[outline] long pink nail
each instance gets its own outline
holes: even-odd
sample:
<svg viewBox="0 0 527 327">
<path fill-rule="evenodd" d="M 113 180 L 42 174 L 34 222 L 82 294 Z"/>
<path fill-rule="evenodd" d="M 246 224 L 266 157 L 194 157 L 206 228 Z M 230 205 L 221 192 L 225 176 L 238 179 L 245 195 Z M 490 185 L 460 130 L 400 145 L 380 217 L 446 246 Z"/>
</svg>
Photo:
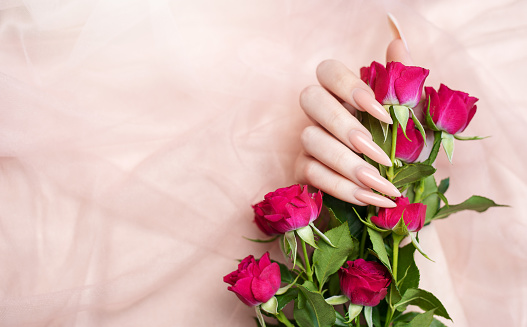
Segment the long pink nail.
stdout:
<svg viewBox="0 0 527 327">
<path fill-rule="evenodd" d="M 352 97 L 358 106 L 369 113 L 376 118 L 388 124 L 392 124 L 393 122 L 390 116 L 386 110 L 377 102 L 375 98 L 372 97 L 370 93 L 363 89 L 359 88 L 355 88 L 352 92 Z"/>
<path fill-rule="evenodd" d="M 355 198 L 360 201 L 366 203 L 380 207 L 392 208 L 397 206 L 395 203 L 389 199 L 380 195 L 374 193 L 365 189 L 358 189 L 354 194 Z"/>
<path fill-rule="evenodd" d="M 367 156 L 373 160 L 385 166 L 392 166 L 391 161 L 387 154 L 374 142 L 369 138 L 361 131 L 357 130 L 352 130 L 349 135 L 350 141 L 354 147 Z"/>
<path fill-rule="evenodd" d="M 387 14 L 390 28 L 395 38 L 401 39 L 407 51 L 409 52 L 409 48 L 405 38 L 398 23 L 398 22 L 394 16 L 390 13 Z"/>
<path fill-rule="evenodd" d="M 361 182 L 368 187 L 370 187 L 382 193 L 390 196 L 399 197 L 402 195 L 397 188 L 391 183 L 380 175 L 378 172 L 366 167 L 359 167 L 356 172 L 356 175 L 360 182 Z"/>
</svg>

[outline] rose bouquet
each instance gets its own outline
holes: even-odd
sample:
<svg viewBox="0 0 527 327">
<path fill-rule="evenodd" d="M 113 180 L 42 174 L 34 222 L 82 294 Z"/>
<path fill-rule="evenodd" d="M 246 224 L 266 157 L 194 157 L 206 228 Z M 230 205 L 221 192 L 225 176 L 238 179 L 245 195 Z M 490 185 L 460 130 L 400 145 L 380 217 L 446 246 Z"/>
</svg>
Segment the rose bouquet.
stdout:
<svg viewBox="0 0 527 327">
<path fill-rule="evenodd" d="M 341 201 L 319 191 L 310 193 L 307 186 L 295 185 L 268 193 L 261 202 L 253 206 L 255 223 L 262 232 L 272 237 L 269 241 L 277 240 L 284 255 L 288 260 L 287 264 L 272 261 L 266 252 L 258 261 L 251 255 L 241 261 L 237 270 L 225 276 L 224 280 L 243 303 L 256 309 L 258 325 L 266 326 L 264 315 L 276 319 L 275 323 L 268 322 L 267 326 L 386 326 L 444 326 L 434 315 L 450 319 L 448 312 L 437 298 L 431 293 L 419 288 L 420 273 L 414 259 L 416 251 L 428 258 L 419 244 L 418 231 L 436 219 L 442 219 L 462 210 L 473 210 L 481 212 L 498 205 L 492 200 L 479 196 L 473 196 L 459 204 L 449 204 L 445 194 L 449 186 L 449 178 L 438 183 L 434 177 L 436 170 L 433 166 L 441 146 L 452 163 L 455 140 L 480 139 L 476 137 L 462 137 L 457 135 L 467 127 L 476 112 L 476 98 L 443 85 L 437 90 L 423 86 L 429 70 L 392 61 L 385 66 L 374 61 L 370 66 L 361 68 L 361 79 L 371 87 L 377 99 L 391 115 L 394 124 L 389 125 L 379 121 L 367 113 L 359 113 L 362 124 L 371 132 L 373 139 L 390 157 L 392 165 L 387 168 L 365 157 L 379 172 L 396 186 L 404 195 L 394 199 L 396 208 L 361 207 Z M 413 112 L 419 104 L 423 105 L 424 118 L 421 122 Z M 409 305 L 418 306 L 421 312 L 412 312 L 407 310 Z M 406 238 L 409 242 L 401 247 L 401 241 Z M 288 316 L 283 310 L 289 303 Z M 430 146 L 425 146 L 428 133 Z M 423 87 L 425 96 L 422 101 Z"/>
</svg>

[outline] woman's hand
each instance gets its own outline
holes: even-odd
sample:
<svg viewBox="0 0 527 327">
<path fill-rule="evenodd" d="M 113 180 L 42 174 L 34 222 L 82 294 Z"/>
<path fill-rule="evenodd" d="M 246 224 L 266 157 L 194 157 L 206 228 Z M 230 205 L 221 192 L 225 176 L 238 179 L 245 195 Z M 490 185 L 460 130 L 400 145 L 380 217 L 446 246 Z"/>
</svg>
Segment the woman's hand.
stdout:
<svg viewBox="0 0 527 327">
<path fill-rule="evenodd" d="M 305 128 L 301 136 L 303 148 L 296 162 L 296 178 L 299 182 L 309 184 L 327 193 L 344 201 L 360 205 L 370 204 L 381 207 L 395 207 L 394 202 L 384 196 L 374 193 L 371 188 L 389 196 L 397 197 L 401 195 L 397 188 L 379 174 L 378 170 L 361 158 L 359 154 L 363 154 L 382 165 L 391 166 L 391 161 L 381 148 L 373 142 L 371 134 L 354 116 L 355 110 L 365 111 L 383 122 L 392 123 L 391 118 L 384 108 L 376 101 L 372 90 L 342 63 L 334 60 L 326 60 L 319 65 L 316 72 L 320 85 L 309 86 L 303 90 L 300 96 L 300 105 L 314 124 Z M 387 53 L 387 61 L 400 61 L 408 65 L 411 61 L 404 42 L 399 38 L 390 43 Z"/>
</svg>

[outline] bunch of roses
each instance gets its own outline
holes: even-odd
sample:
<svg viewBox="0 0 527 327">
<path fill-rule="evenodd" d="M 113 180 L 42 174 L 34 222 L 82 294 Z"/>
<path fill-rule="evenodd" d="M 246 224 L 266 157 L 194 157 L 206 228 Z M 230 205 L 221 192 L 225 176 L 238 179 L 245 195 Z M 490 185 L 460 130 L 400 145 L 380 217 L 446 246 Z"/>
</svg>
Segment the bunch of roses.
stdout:
<svg viewBox="0 0 527 327">
<path fill-rule="evenodd" d="M 376 99 L 389 110 L 393 108 L 397 122 L 397 143 L 395 157 L 408 163 L 416 161 L 423 150 L 425 139 L 421 122 L 415 117 L 413 110 L 421 102 L 425 80 L 429 74 L 429 70 L 420 67 L 406 66 L 398 62 L 390 62 L 385 66 L 377 62 L 372 62 L 371 66 L 361 68 L 361 79 L 371 87 L 375 94 Z M 476 113 L 478 99 L 470 96 L 466 92 L 452 90 L 442 83 L 437 91 L 431 87 L 425 87 L 424 106 L 424 111 L 426 119 L 426 126 L 433 131 L 442 131 L 441 136 L 444 148 L 451 161 L 453 150 L 452 136 L 464 131 Z M 412 120 L 408 119 L 408 109 L 412 115 Z"/>
<path fill-rule="evenodd" d="M 308 193 L 308 186 L 296 185 L 285 188 L 281 188 L 267 194 L 261 202 L 253 206 L 255 216 L 254 221 L 261 231 L 269 236 L 276 235 L 284 235 L 285 240 L 285 233 L 294 233 L 307 228 L 317 229 L 312 223 L 319 217 L 322 206 L 322 192 Z M 262 325 L 264 324 L 260 309 L 275 315 L 281 321 L 287 325 L 288 321 L 278 307 L 278 302 L 275 295 L 284 293 L 291 285 L 280 288 L 281 275 L 279 265 L 270 261 L 269 253 L 265 253 L 258 261 L 251 255 L 242 260 L 237 269 L 224 277 L 224 281 L 232 286 L 227 288 L 236 294 L 241 301 L 247 305 L 255 307 Z M 386 295 L 392 279 L 388 270 L 380 263 L 360 259 L 346 261 L 347 267 L 341 267 L 338 271 L 341 289 L 343 296 L 335 303 L 340 303 L 350 301 L 349 312 L 349 320 L 355 318 L 361 311 L 363 307 L 376 307 Z M 371 221 L 379 228 L 392 230 L 402 219 L 407 226 L 408 231 L 418 231 L 423 227 L 425 216 L 426 206 L 420 203 L 410 204 L 406 197 L 396 198 L 397 207 L 391 209 L 381 208 L 377 217 L 372 217 Z M 308 278 L 312 275 L 309 262 L 305 261 L 305 265 Z M 305 234 L 297 234 L 304 243 Z M 290 248 L 288 252 L 296 252 L 297 248 Z"/>
<path fill-rule="evenodd" d="M 259 324 L 265 326 L 263 315 L 272 316 L 288 327 L 295 326 L 281 310 L 294 299 L 293 321 L 300 327 L 323 326 L 361 326 L 361 314 L 369 327 L 390 326 L 394 323 L 398 326 L 443 326 L 432 316 L 437 315 L 451 319 L 440 301 L 432 294 L 418 288 L 419 272 L 413 257 L 416 249 L 426 257 L 418 242 L 417 233 L 429 222 L 462 210 L 476 210 L 480 212 L 497 205 L 490 199 L 474 196 L 459 205 L 449 206 L 444 194 L 448 187 L 448 178 L 437 185 L 433 175 L 435 171 L 433 164 L 441 143 L 450 160 L 452 156 L 454 138 L 465 139 L 456 135 L 465 129 L 475 114 L 477 99 L 461 91 L 454 91 L 442 84 L 438 91 L 423 85 L 429 70 L 393 62 L 384 65 L 375 62 L 361 69 L 361 77 L 374 91 L 376 99 L 389 111 L 394 122 L 391 128 L 368 115 L 361 116 L 362 122 L 372 133 L 375 142 L 385 149 L 393 162 L 390 167 L 377 165 L 379 172 L 406 194 L 394 200 L 395 208 L 358 207 L 328 196 L 322 197 L 321 191 L 310 193 L 306 185 L 294 185 L 268 193 L 261 202 L 253 206 L 255 223 L 263 233 L 275 239 L 279 238 L 282 252 L 292 263 L 288 266 L 270 260 L 270 255 L 266 252 L 258 261 L 251 255 L 241 261 L 237 270 L 225 276 L 224 280 L 244 304 L 255 308 Z M 434 132 L 434 144 L 428 158 L 421 163 L 416 163 L 425 145 L 425 127 Z M 425 123 L 420 122 L 413 112 L 420 104 L 424 104 Z M 425 313 L 403 313 L 409 304 L 419 306 Z M 327 207 L 328 219 L 315 225 L 323 206 Z M 345 316 L 333 307 L 350 302 Z M 400 243 L 407 235 L 412 242 L 400 249 Z M 301 260 L 297 261 L 298 239 L 301 245 Z M 318 229 L 325 225 L 325 232 Z M 441 200 L 446 204 L 440 208 Z"/>
</svg>

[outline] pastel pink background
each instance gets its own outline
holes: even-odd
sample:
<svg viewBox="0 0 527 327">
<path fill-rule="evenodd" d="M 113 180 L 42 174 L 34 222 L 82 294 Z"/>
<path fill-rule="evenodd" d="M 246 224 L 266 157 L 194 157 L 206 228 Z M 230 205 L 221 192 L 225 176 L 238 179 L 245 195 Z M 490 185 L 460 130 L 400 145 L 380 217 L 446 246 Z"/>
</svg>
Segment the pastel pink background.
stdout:
<svg viewBox="0 0 527 327">
<path fill-rule="evenodd" d="M 426 84 L 437 88 L 440 82 L 479 97 L 478 112 L 464 135 L 493 136 L 480 142 L 456 142 L 453 167 L 442 154 L 438 164 L 440 177 L 451 176 L 450 203 L 458 203 L 475 193 L 512 206 L 481 213 L 464 212 L 422 230 L 423 247 L 437 263 L 422 261 L 422 288 L 431 290 L 446 304 L 457 326 L 527 326 L 527 219 L 522 208 L 527 191 L 525 131 L 527 120 L 525 97 L 527 69 L 527 3 L 519 1 L 350 1 L 288 1 L 50 0 L 0 0 L 0 326 L 253 326 L 253 312 L 228 291 L 221 277 L 236 268 L 236 260 L 252 253 L 258 258 L 269 246 L 252 243 L 242 237 L 263 237 L 253 225 L 250 205 L 259 201 L 265 193 L 293 183 L 292 165 L 299 148 L 299 132 L 308 122 L 298 105 L 298 95 L 303 87 L 316 82 L 315 67 L 322 59 L 338 58 L 355 71 L 374 60 L 384 62 L 385 49 L 391 38 L 385 13 L 391 12 L 399 21 L 416 63 L 432 70 Z"/>
</svg>

